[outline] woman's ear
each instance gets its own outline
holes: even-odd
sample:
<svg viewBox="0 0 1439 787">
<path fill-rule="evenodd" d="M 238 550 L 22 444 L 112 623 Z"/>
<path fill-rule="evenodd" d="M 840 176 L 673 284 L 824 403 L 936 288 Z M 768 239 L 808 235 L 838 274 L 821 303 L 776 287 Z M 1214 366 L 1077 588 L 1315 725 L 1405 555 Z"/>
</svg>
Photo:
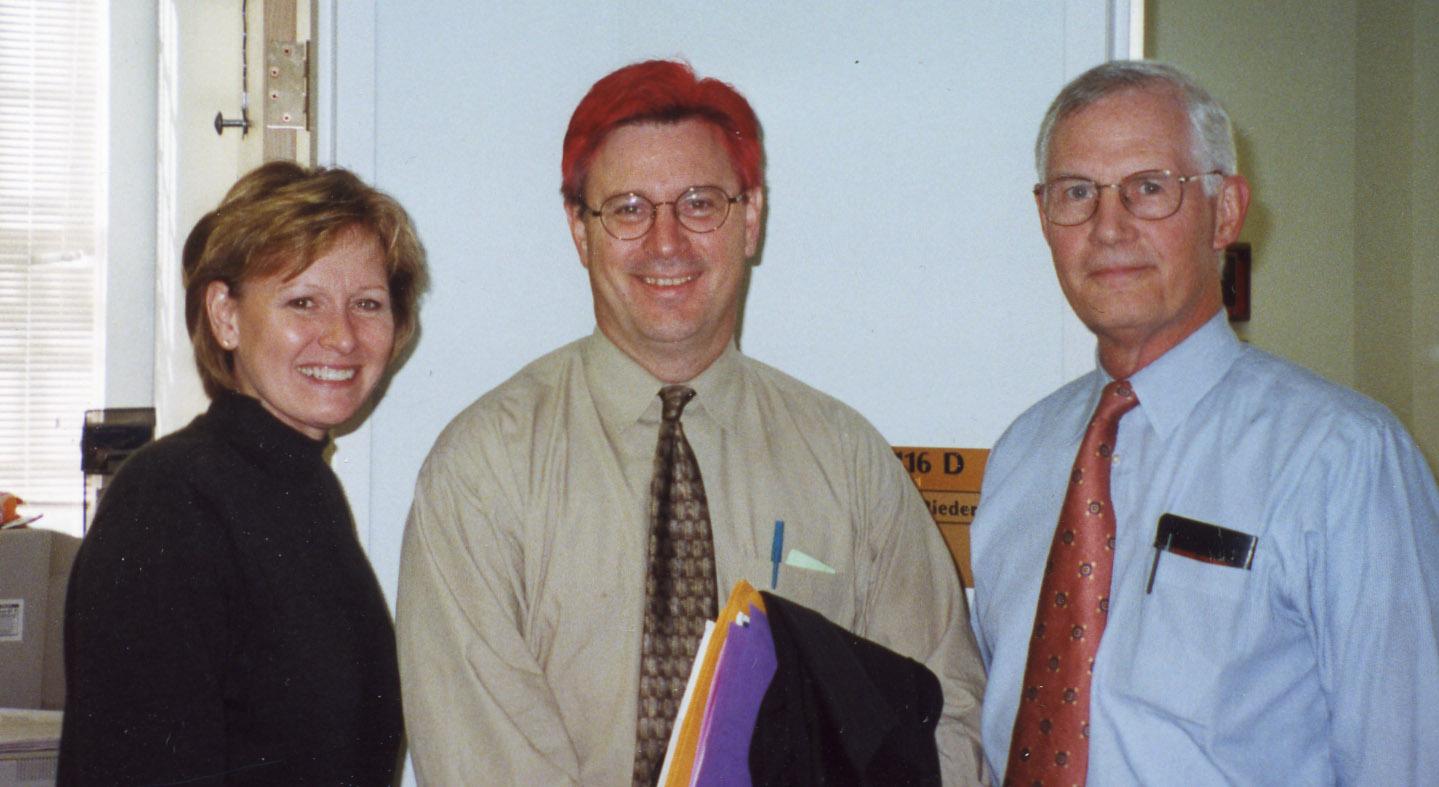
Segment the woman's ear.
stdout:
<svg viewBox="0 0 1439 787">
<path fill-rule="evenodd" d="M 206 314 L 212 332 L 220 346 L 227 351 L 232 351 L 238 346 L 240 338 L 238 311 L 238 300 L 226 282 L 214 281 L 207 286 L 205 297 Z"/>
</svg>

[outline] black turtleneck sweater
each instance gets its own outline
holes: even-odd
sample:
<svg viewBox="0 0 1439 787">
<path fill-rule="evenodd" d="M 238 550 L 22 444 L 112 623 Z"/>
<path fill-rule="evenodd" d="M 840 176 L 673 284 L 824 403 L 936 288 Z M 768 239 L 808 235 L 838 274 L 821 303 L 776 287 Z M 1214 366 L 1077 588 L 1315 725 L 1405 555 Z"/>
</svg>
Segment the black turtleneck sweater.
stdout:
<svg viewBox="0 0 1439 787">
<path fill-rule="evenodd" d="M 327 442 L 311 440 L 276 420 L 254 399 L 229 393 L 215 400 L 207 413 L 128 459 L 108 488 L 75 562 L 68 589 L 64 641 L 67 693 L 60 757 L 59 784 L 282 784 L 377 785 L 391 783 L 403 730 L 393 626 L 377 580 L 359 545 L 343 492 L 322 456 Z"/>
</svg>

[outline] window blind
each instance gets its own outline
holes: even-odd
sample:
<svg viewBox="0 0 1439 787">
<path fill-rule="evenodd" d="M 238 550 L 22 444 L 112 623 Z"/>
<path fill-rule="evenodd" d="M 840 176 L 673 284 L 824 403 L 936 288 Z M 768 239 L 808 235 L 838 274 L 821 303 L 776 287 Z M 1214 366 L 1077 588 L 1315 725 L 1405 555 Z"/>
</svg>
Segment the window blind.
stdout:
<svg viewBox="0 0 1439 787">
<path fill-rule="evenodd" d="M 98 405 L 101 383 L 104 175 L 106 5 L 100 0 L 0 0 L 0 489 L 17 494 L 54 525 L 77 518 L 83 495 L 79 445 L 84 410 Z"/>
</svg>

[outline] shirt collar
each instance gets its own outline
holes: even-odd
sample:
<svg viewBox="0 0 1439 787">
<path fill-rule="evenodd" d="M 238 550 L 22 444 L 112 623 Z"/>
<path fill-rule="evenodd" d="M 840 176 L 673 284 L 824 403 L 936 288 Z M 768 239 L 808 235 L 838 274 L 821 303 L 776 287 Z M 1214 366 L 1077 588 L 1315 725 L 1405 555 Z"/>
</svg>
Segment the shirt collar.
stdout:
<svg viewBox="0 0 1439 787">
<path fill-rule="evenodd" d="M 1166 437 L 1182 423 L 1197 404 L 1224 377 L 1243 349 L 1229 324 L 1224 311 L 1220 310 L 1216 315 L 1174 347 L 1129 378 L 1139 400 L 1138 409 L 1161 438 Z M 1096 389 L 1092 395 L 1096 403 L 1103 386 L 1113 379 L 1100 367 Z"/>
<path fill-rule="evenodd" d="M 659 390 L 665 385 L 617 347 L 604 333 L 597 328 L 581 347 L 587 381 L 601 419 L 608 430 L 621 430 L 646 418 L 657 423 L 659 416 Z M 723 428 L 733 424 L 739 408 L 741 357 L 732 339 L 721 355 L 707 368 L 693 379 L 684 383 L 696 391 L 696 396 L 685 408 L 684 417 L 709 417 Z"/>
</svg>

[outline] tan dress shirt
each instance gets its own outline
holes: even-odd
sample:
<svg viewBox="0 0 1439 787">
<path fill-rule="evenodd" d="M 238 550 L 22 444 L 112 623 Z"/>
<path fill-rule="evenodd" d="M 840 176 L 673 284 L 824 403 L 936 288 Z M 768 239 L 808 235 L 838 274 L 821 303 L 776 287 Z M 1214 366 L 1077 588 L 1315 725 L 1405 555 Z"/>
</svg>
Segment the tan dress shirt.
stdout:
<svg viewBox="0 0 1439 787">
<path fill-rule="evenodd" d="M 404 539 L 397 611 L 404 707 L 412 756 L 423 783 L 628 785 L 631 775 L 646 563 L 647 507 L 660 415 L 659 382 L 597 332 L 538 359 L 458 415 L 439 437 L 421 472 Z M 698 393 L 683 412 L 684 428 L 698 460 L 709 501 L 721 605 L 737 579 L 769 590 L 774 521 L 785 521 L 785 551 L 797 549 L 836 569 L 834 574 L 782 565 L 776 590 L 859 634 L 924 663 L 941 679 L 946 701 L 937 734 L 946 783 L 975 783 L 982 767 L 978 721 L 984 678 L 954 567 L 927 509 L 881 435 L 851 408 L 731 348 L 690 384 Z"/>
</svg>

